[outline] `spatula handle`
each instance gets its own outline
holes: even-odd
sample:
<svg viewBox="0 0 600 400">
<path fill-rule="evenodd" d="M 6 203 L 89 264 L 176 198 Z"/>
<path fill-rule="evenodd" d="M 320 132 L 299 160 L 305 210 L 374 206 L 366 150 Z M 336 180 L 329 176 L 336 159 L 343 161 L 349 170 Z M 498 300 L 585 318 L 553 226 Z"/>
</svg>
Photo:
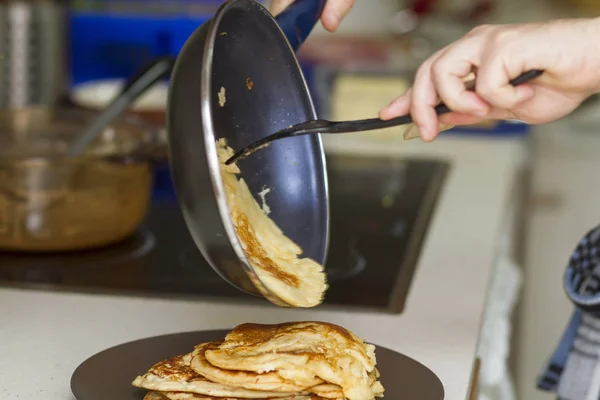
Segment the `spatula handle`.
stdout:
<svg viewBox="0 0 600 400">
<path fill-rule="evenodd" d="M 322 132 L 325 133 L 341 133 L 372 130 L 389 128 L 390 127 L 409 124 L 413 122 L 411 114 L 407 114 L 399 117 L 384 121 L 377 118 L 336 123 Z M 516 86 L 520 85 L 540 76 L 544 72 L 541 70 L 531 70 L 522 74 L 516 78 L 510 81 L 511 85 Z M 436 114 L 439 116 L 450 112 L 451 111 L 445 104 L 441 103 L 435 107 Z M 475 89 L 474 81 L 467 82 L 467 87 L 471 90 Z"/>
<path fill-rule="evenodd" d="M 408 114 L 388 120 L 383 120 L 376 118 L 358 120 L 334 122 L 321 119 L 313 120 L 304 122 L 279 131 L 265 137 L 251 144 L 240 150 L 227 160 L 225 164 L 229 165 L 237 160 L 250 154 L 267 144 L 276 140 L 304 135 L 320 133 L 323 134 L 341 134 L 355 132 L 360 132 L 387 128 L 395 126 L 411 124 L 413 122 L 411 114 Z M 510 81 L 513 86 L 517 86 L 533 79 L 541 75 L 544 72 L 540 70 L 531 70 Z M 452 111 L 444 104 L 440 104 L 434 108 L 438 116 Z M 469 90 L 474 90 L 474 81 L 470 81 L 465 84 Z"/>
<path fill-rule="evenodd" d="M 510 83 L 513 86 L 518 86 L 542 75 L 543 70 L 531 70 L 526 72 L 511 80 Z M 451 111 L 445 104 L 441 104 L 435 107 L 437 115 L 445 114 Z M 474 81 L 467 83 L 468 88 L 470 86 L 470 90 L 475 90 L 475 82 Z M 471 85 L 468 84 L 471 83 Z"/>
</svg>

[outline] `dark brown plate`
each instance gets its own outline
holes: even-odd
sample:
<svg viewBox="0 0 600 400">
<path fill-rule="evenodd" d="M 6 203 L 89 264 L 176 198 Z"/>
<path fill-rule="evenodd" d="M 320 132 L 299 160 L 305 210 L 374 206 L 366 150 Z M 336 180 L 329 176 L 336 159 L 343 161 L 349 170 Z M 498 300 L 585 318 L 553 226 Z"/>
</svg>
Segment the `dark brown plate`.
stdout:
<svg viewBox="0 0 600 400">
<path fill-rule="evenodd" d="M 222 339 L 228 331 L 197 331 L 152 337 L 123 344 L 105 350 L 84 361 L 73 373 L 71 383 L 72 392 L 78 400 L 142 400 L 147 391 L 135 388 L 130 384 L 136 376 L 144 373 L 157 362 L 174 356 L 190 352 L 197 343 Z M 407 399 L 414 400 L 444 400 L 444 388 L 437 376 L 427 368 L 413 359 L 388 349 L 377 346 L 377 366 L 381 374 L 381 381 L 385 389 L 385 400 Z"/>
</svg>

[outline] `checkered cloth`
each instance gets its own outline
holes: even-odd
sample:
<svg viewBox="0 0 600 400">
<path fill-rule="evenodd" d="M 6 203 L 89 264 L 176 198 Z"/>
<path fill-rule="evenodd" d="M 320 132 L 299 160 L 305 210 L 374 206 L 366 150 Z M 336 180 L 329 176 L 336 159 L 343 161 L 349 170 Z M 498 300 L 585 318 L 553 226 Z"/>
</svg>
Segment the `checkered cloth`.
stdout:
<svg viewBox="0 0 600 400">
<path fill-rule="evenodd" d="M 561 340 L 537 382 L 538 388 L 543 390 L 556 392 L 559 400 L 600 400 L 600 240 L 600 226 L 592 230 L 580 241 L 571 258 L 565 274 L 564 281 L 565 291 L 576 307 Z"/>
</svg>

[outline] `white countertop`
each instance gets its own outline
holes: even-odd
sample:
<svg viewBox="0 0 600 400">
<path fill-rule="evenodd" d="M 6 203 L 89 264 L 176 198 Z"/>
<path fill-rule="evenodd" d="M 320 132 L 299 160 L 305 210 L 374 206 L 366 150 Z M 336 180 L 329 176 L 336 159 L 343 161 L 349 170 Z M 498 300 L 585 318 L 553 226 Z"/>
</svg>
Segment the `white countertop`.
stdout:
<svg viewBox="0 0 600 400">
<path fill-rule="evenodd" d="M 196 301 L 179 301 L 0 289 L 0 398 L 4 400 L 72 400 L 69 384 L 71 374 L 78 364 L 98 351 L 127 341 L 160 334 L 191 330 L 229 328 L 243 322 L 278 322 L 309 319 L 330 321 L 346 327 L 371 342 L 399 351 L 421 362 L 438 374 L 445 387 L 447 400 L 465 399 L 468 391 L 489 278 L 492 269 L 498 237 L 508 203 L 516 169 L 521 159 L 522 144 L 513 140 L 490 140 L 459 138 L 439 140 L 431 144 L 424 144 L 418 140 L 409 142 L 366 144 L 332 138 L 326 142 L 332 147 L 399 154 L 441 155 L 450 158 L 453 165 L 429 230 L 404 313 L 393 315 L 318 310 L 292 310 Z"/>
</svg>

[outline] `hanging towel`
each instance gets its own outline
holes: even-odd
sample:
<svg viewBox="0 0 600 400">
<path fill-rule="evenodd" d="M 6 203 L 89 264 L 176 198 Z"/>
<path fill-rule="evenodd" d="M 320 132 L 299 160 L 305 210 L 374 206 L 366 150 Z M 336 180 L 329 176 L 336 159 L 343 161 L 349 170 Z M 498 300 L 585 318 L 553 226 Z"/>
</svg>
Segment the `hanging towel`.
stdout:
<svg viewBox="0 0 600 400">
<path fill-rule="evenodd" d="M 567 295 L 575 305 L 575 309 L 559 343 L 542 373 L 538 379 L 537 386 L 543 390 L 555 392 L 559 400 L 600 400 L 600 293 L 599 289 L 600 285 L 600 225 L 589 232 L 578 244 L 569 261 L 564 278 L 564 285 Z"/>
</svg>

